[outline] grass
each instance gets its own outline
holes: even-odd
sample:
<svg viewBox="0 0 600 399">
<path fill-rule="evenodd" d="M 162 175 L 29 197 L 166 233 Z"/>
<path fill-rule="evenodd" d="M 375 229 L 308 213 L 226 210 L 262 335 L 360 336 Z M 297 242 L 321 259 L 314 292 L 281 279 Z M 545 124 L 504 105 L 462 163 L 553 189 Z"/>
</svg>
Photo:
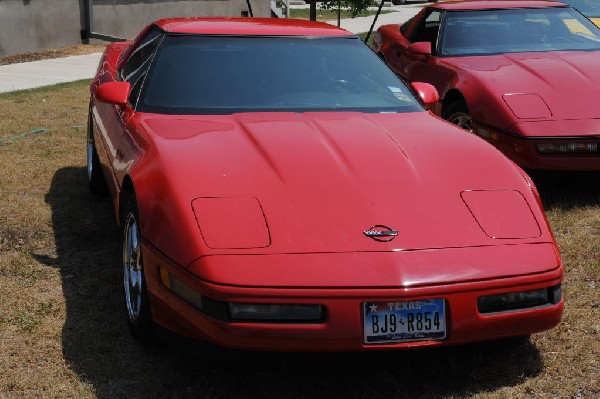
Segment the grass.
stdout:
<svg viewBox="0 0 600 399">
<path fill-rule="evenodd" d="M 369 46 L 372 44 L 374 37 L 376 33 L 376 30 L 374 30 L 371 34 L 369 38 L 368 42 L 366 42 Z M 368 34 L 368 32 L 361 32 L 363 33 L 358 33 L 358 37 L 362 40 L 365 41 Z"/>
<path fill-rule="evenodd" d="M 119 241 L 109 200 L 92 198 L 85 185 L 85 128 L 88 99 L 87 82 L 78 82 L 37 90 L 0 95 L 0 140 L 44 127 L 47 131 L 0 143 L 0 369 L 0 398 L 163 398 L 204 397 L 208 398 L 283 397 L 473 398 L 488 399 L 527 398 L 591 398 L 600 396 L 600 314 L 598 292 L 600 269 L 600 192 L 597 175 L 541 176 L 537 178 L 550 222 L 558 240 L 566 267 L 565 286 L 567 305 L 562 323 L 553 330 L 533 336 L 530 341 L 495 342 L 436 350 L 422 350 L 371 356 L 325 355 L 266 356 L 260 353 L 239 357 L 181 350 L 166 344 L 148 351 L 136 344 L 127 332 L 122 308 Z"/>
</svg>

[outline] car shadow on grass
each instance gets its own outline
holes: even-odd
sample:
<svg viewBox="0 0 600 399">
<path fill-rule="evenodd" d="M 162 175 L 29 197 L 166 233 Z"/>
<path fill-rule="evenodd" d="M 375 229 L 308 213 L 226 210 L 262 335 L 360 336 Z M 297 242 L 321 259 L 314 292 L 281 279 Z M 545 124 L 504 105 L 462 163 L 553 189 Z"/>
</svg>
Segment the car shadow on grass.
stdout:
<svg viewBox="0 0 600 399">
<path fill-rule="evenodd" d="M 85 186 L 86 168 L 63 168 L 56 172 L 46 199 L 51 208 L 58 258 L 52 265 L 60 268 L 66 305 L 66 318 L 62 335 L 62 350 L 69 367 L 101 398 L 125 397 L 130 398 L 192 397 L 225 398 L 267 397 L 296 398 L 329 396 L 353 398 L 370 397 L 417 397 L 464 396 L 514 385 L 539 374 L 543 367 L 538 349 L 527 340 L 505 341 L 449 348 L 362 355 L 358 354 L 296 354 L 232 353 L 213 349 L 209 351 L 189 350 L 173 343 L 157 345 L 150 349 L 144 349 L 129 336 L 125 322 L 120 264 L 120 237 L 115 225 L 112 206 L 109 199 L 92 197 Z"/>
<path fill-rule="evenodd" d="M 540 194 L 544 207 L 548 210 L 556 208 L 565 209 L 571 209 L 576 207 L 589 206 L 596 206 L 600 205 L 600 173 L 596 172 L 587 172 L 583 173 L 571 172 L 547 172 L 536 171 L 529 172 Z"/>
</svg>

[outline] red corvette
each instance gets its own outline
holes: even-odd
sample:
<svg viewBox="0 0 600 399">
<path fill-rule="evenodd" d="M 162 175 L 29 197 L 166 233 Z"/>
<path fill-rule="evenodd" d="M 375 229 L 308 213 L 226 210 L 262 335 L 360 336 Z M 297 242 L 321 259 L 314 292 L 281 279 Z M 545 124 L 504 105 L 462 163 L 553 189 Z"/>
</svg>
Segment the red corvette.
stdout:
<svg viewBox="0 0 600 399">
<path fill-rule="evenodd" d="M 597 105 L 600 88 L 600 32 L 596 26 L 572 8 L 554 1 L 463 1 L 439 3 L 426 7 L 414 18 L 403 25 L 386 25 L 379 28 L 374 40 L 373 49 L 405 80 L 428 82 L 437 88 L 441 99 L 433 108 L 438 115 L 486 139 L 519 165 L 529 169 L 568 170 L 600 170 L 600 109 Z"/>
<path fill-rule="evenodd" d="M 88 176 L 91 191 L 110 193 L 123 234 L 124 297 L 130 329 L 138 340 L 149 341 L 155 327 L 230 348 L 283 351 L 356 351 L 445 345 L 526 335 L 554 327 L 560 320 L 564 306 L 561 290 L 563 265 L 534 187 L 525 173 L 490 145 L 429 114 L 413 94 L 413 90 L 425 102 L 437 101 L 437 92 L 428 84 L 414 84 L 411 90 L 357 37 L 330 25 L 287 19 L 165 19 L 152 24 L 130 43 L 108 45 L 91 88 L 88 145 Z"/>
</svg>

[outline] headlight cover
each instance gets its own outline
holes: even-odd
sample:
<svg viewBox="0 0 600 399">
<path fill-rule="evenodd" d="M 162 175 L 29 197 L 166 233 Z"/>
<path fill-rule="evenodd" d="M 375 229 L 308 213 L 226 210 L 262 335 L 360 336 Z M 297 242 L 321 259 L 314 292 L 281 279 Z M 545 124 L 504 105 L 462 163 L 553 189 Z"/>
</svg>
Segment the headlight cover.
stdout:
<svg viewBox="0 0 600 399">
<path fill-rule="evenodd" d="M 477 301 L 479 313 L 483 314 L 502 313 L 512 311 L 523 310 L 558 304 L 562 297 L 561 283 L 552 287 L 525 291 L 511 292 L 479 297 Z"/>
<path fill-rule="evenodd" d="M 541 231 L 538 223 L 530 207 L 525 198 L 519 191 L 513 190 L 475 190 L 471 191 L 462 191 L 461 196 L 465 204 L 485 234 L 491 238 L 496 239 L 514 239 L 535 238 L 540 237 Z"/>
<path fill-rule="evenodd" d="M 192 207 L 204 241 L 209 248 L 220 249 L 243 249 L 268 247 L 271 243 L 269 230 L 263 210 L 257 198 L 247 197 L 203 197 L 192 200 Z"/>
<path fill-rule="evenodd" d="M 248 321 L 295 321 L 302 322 L 319 321 L 323 319 L 323 309 L 321 305 L 303 304 L 260 304 L 238 303 L 228 303 L 231 320 Z"/>
</svg>

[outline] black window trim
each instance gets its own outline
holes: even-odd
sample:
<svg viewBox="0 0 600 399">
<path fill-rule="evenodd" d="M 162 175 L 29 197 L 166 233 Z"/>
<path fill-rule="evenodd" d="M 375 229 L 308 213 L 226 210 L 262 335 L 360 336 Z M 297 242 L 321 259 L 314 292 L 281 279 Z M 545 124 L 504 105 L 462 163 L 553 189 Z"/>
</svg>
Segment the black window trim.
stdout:
<svg viewBox="0 0 600 399">
<path fill-rule="evenodd" d="M 139 101 L 143 96 L 143 92 L 146 78 L 158 53 L 161 51 L 164 38 L 168 36 L 211 37 L 250 38 L 300 38 L 313 40 L 338 38 L 336 39 L 363 40 L 357 35 L 352 34 L 348 35 L 272 35 L 258 34 L 254 35 L 248 34 L 211 34 L 180 32 L 169 32 L 163 30 L 161 37 L 161 43 L 159 43 L 152 55 L 152 61 L 143 75 L 143 81 L 138 94 L 134 108 L 134 112 L 137 109 Z M 235 111 L 210 109 L 205 113 L 208 115 L 229 115 L 233 113 L 258 112 L 254 109 L 238 109 Z M 331 112 L 331 108 L 310 108 L 306 110 L 290 110 L 286 108 L 282 109 L 272 109 L 264 112 Z M 412 93 L 416 101 L 414 105 L 421 110 L 425 109 L 419 98 L 410 85 L 403 81 L 403 83 Z M 357 108 L 351 112 L 372 112 L 368 108 Z M 394 107 L 394 109 L 379 111 L 378 113 L 396 112 Z M 179 113 L 174 112 L 170 115 L 185 115 L 185 112 Z M 148 111 L 152 113 L 157 111 Z"/>
<path fill-rule="evenodd" d="M 139 82 L 140 86 L 133 102 L 131 92 L 128 98 L 127 102 L 131 108 L 136 111 L 139 100 L 145 81 L 148 71 L 151 67 L 158 50 L 165 36 L 166 32 L 156 25 L 152 25 L 145 36 L 141 41 L 143 42 L 146 37 L 155 29 L 157 33 L 156 37 L 140 45 L 133 50 L 122 64 L 120 69 L 117 72 L 117 77 L 119 81 L 128 81 L 127 79 L 142 69 L 139 79 L 131 85 L 132 92 L 135 85 Z M 149 56 L 136 70 L 132 72 L 126 77 L 123 76 L 123 69 L 127 63 L 136 52 L 148 45 L 159 40 L 153 52 Z"/>
</svg>

